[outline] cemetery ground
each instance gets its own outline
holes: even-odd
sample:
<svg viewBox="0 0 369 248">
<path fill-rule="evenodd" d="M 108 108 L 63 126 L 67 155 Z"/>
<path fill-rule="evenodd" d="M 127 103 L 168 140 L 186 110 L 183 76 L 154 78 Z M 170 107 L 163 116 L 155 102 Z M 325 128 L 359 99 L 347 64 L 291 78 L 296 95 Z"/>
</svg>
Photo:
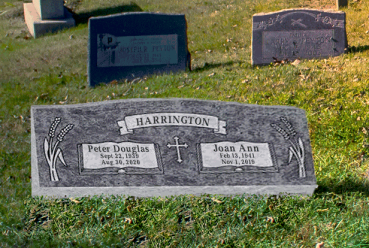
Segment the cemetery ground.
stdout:
<svg viewBox="0 0 369 248">
<path fill-rule="evenodd" d="M 71 247 L 134 247 L 320 247 L 324 242 L 324 247 L 369 247 L 369 185 L 368 181 L 369 159 L 369 5 L 362 0 L 352 1 L 346 9 L 348 48 L 347 53 L 335 58 L 296 61 L 292 63 L 282 61 L 259 67 L 250 66 L 252 14 L 291 8 L 333 8 L 336 1 L 212 0 L 167 1 L 159 0 L 113 1 L 93 0 L 67 1 L 66 5 L 76 13 L 77 27 L 37 39 L 31 38 L 24 23 L 22 1 L 0 0 L 0 218 L 0 247 Z M 189 195 L 168 198 L 96 197 L 61 199 L 31 198 L 31 185 L 30 105 L 70 104 L 133 98 L 163 98 L 176 97 L 240 102 L 249 104 L 294 106 L 306 110 L 318 187 L 312 197 L 227 197 L 216 195 L 193 196 Z M 87 82 L 87 61 L 88 17 L 118 13 L 124 11 L 143 11 L 185 14 L 188 24 L 188 39 L 192 60 L 192 71 L 169 75 L 161 75 L 121 82 L 112 81 L 107 85 L 90 88 Z"/>
</svg>

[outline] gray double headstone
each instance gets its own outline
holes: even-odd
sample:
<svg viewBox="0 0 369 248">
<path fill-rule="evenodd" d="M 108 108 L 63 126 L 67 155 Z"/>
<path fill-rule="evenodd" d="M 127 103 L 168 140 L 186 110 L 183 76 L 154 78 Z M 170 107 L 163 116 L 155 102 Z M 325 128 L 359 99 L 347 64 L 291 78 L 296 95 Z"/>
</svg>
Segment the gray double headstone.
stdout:
<svg viewBox="0 0 369 248">
<path fill-rule="evenodd" d="M 24 13 L 25 21 L 31 34 L 36 38 L 46 34 L 58 31 L 63 29 L 68 28 L 75 26 L 75 22 L 73 18 L 71 13 L 64 7 L 64 0 L 33 0 L 33 3 L 24 3 Z"/>
<path fill-rule="evenodd" d="M 190 67 L 190 56 L 187 46 L 187 26 L 184 14 L 165 14 L 155 13 L 135 12 L 133 13 L 127 13 L 111 15 L 102 17 L 94 17 L 89 19 L 88 77 L 89 85 L 94 86 L 101 83 L 108 83 L 114 80 L 129 79 L 155 74 L 183 71 Z"/>
<path fill-rule="evenodd" d="M 208 101 L 185 99 L 133 99 L 60 106 L 31 106 L 32 176 L 32 195 L 41 195 L 61 197 L 113 194 L 140 196 L 164 196 L 184 194 L 273 194 L 286 193 L 311 195 L 317 186 L 315 176 L 306 115 L 303 110 L 291 107 L 250 105 L 230 102 Z"/>
<path fill-rule="evenodd" d="M 268 64 L 275 61 L 301 59 L 324 58 L 337 56 L 343 53 L 347 45 L 345 13 L 341 11 L 327 11 L 304 9 L 289 9 L 276 12 L 268 13 L 261 13 L 253 16 L 252 47 L 252 64 L 256 65 L 263 64 Z"/>
</svg>

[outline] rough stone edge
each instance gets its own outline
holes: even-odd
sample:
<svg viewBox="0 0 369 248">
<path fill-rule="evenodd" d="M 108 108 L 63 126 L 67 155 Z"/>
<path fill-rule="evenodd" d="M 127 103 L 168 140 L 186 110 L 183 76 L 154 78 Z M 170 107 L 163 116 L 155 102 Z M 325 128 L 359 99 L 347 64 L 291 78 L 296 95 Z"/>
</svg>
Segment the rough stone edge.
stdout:
<svg viewBox="0 0 369 248">
<path fill-rule="evenodd" d="M 160 197 L 190 194 L 191 195 L 202 195 L 206 194 L 230 196 L 235 195 L 282 195 L 286 194 L 299 195 L 306 195 L 311 196 L 318 185 L 315 184 L 311 185 L 261 185 L 239 186 L 167 186 L 145 187 L 38 187 L 32 190 L 32 196 L 45 196 L 53 198 L 78 197 L 84 197 L 96 195 L 99 196 L 103 196 L 120 195 L 142 197 L 155 197 L 162 196 Z"/>
<path fill-rule="evenodd" d="M 120 103 L 146 102 L 166 101 L 170 102 L 175 101 L 191 101 L 209 103 L 217 103 L 221 105 L 225 105 L 234 104 L 241 106 L 253 107 L 266 108 L 277 108 L 292 109 L 296 109 L 307 112 L 303 109 L 292 106 L 278 105 L 267 105 L 249 104 L 237 102 L 228 102 L 217 100 L 207 100 L 188 98 L 130 98 L 132 99 L 111 100 L 95 102 L 81 103 L 76 104 L 60 105 L 32 105 L 30 109 L 54 109 L 52 108 L 64 109 L 80 107 L 86 107 L 91 106 L 89 107 L 97 106 L 113 104 Z"/>
<path fill-rule="evenodd" d="M 254 16 L 270 15 L 275 14 L 282 12 L 291 11 L 311 11 L 324 12 L 337 14 L 342 13 L 346 13 L 343 11 L 341 11 L 333 9 L 319 9 L 301 8 L 294 8 L 292 9 L 285 9 L 277 11 L 271 12 L 260 12 L 253 15 Z"/>
<path fill-rule="evenodd" d="M 37 157 L 36 138 L 35 128 L 34 125 L 33 110 L 31 107 L 31 179 L 32 195 L 37 194 L 37 193 L 40 189 L 39 178 L 38 166 L 37 161 Z"/>
<path fill-rule="evenodd" d="M 120 13 L 107 15 L 103 16 L 97 16 L 89 18 L 90 19 L 102 19 L 114 17 L 125 16 L 134 15 L 138 15 L 151 14 L 161 16 L 185 16 L 185 14 L 177 13 L 170 13 L 152 12 L 123 12 L 125 13 Z"/>
</svg>

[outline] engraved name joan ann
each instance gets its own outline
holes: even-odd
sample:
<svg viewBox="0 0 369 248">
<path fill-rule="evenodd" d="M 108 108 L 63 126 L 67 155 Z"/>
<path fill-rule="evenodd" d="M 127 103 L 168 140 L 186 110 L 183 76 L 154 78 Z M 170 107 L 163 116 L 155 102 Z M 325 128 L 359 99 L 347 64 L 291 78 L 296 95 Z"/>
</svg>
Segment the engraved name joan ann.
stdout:
<svg viewBox="0 0 369 248">
<path fill-rule="evenodd" d="M 214 152 L 236 152 L 236 150 L 235 146 L 219 146 L 216 144 L 214 144 Z M 241 144 L 238 152 L 259 152 L 259 147 L 257 146 L 246 146 L 246 147 L 242 144 Z"/>
</svg>

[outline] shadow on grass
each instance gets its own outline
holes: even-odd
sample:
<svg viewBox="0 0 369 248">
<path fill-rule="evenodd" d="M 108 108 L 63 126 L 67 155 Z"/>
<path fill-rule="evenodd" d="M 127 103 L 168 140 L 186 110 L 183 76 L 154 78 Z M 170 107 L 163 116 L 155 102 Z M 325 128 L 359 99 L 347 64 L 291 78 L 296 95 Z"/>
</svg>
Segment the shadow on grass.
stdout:
<svg viewBox="0 0 369 248">
<path fill-rule="evenodd" d="M 314 194 L 331 193 L 339 194 L 352 193 L 360 193 L 366 196 L 367 197 L 369 197 L 369 180 L 367 180 L 363 183 L 364 182 L 358 183 L 358 182 L 348 178 L 344 181 L 339 182 L 339 181 L 334 180 L 322 182 L 319 182 L 319 187 L 315 190 Z"/>
<path fill-rule="evenodd" d="M 347 53 L 351 53 L 362 52 L 369 50 L 369 45 L 365 45 L 361 46 L 349 46 L 347 49 Z"/>
<path fill-rule="evenodd" d="M 212 64 L 207 63 L 207 62 L 202 65 L 204 66 L 198 67 L 197 67 L 191 70 L 193 72 L 201 72 L 209 70 L 214 68 L 223 67 L 228 67 L 238 63 L 245 63 L 242 61 L 229 61 L 225 63 L 210 63 Z"/>
<path fill-rule="evenodd" d="M 102 16 L 127 12 L 141 12 L 142 10 L 138 5 L 132 2 L 131 3 L 127 5 L 123 5 L 107 8 L 96 9 L 88 12 L 77 13 L 73 12 L 74 11 L 70 9 L 76 22 L 76 25 L 88 23 L 88 19 L 91 17 Z"/>
</svg>

